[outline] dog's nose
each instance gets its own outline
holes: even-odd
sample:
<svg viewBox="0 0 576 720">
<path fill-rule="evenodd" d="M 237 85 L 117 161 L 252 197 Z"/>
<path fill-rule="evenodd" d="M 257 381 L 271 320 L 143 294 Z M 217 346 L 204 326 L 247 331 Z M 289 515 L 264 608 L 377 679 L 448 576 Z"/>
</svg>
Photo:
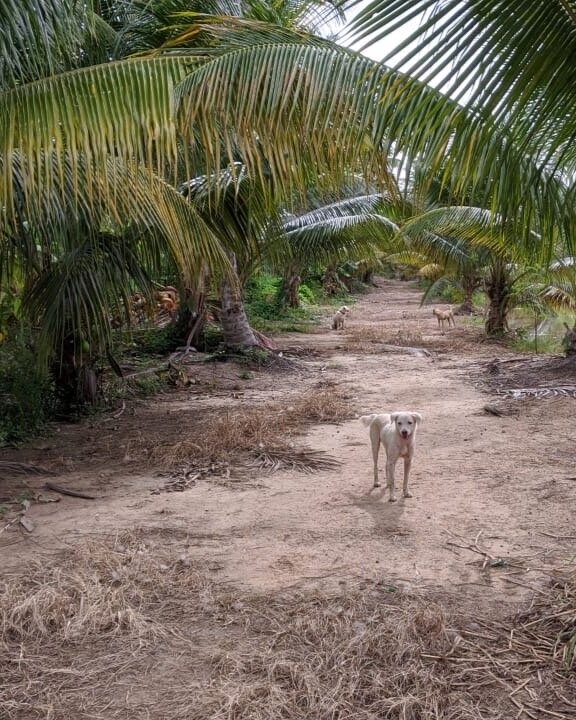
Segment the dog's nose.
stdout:
<svg viewBox="0 0 576 720">
<path fill-rule="evenodd" d="M 401 434 L 402 434 L 403 437 L 407 437 L 408 436 L 408 432 L 407 430 L 403 430 Z"/>
</svg>

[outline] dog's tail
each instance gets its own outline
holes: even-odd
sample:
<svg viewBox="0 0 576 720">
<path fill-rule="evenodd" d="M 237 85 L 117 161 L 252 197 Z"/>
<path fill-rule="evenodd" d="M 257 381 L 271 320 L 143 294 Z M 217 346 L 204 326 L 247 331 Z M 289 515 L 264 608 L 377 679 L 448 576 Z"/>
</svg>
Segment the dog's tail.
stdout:
<svg viewBox="0 0 576 720">
<path fill-rule="evenodd" d="M 366 426 L 369 426 L 377 416 L 376 414 L 370 414 L 372 415 L 361 416 L 359 419 L 362 424 Z"/>
</svg>

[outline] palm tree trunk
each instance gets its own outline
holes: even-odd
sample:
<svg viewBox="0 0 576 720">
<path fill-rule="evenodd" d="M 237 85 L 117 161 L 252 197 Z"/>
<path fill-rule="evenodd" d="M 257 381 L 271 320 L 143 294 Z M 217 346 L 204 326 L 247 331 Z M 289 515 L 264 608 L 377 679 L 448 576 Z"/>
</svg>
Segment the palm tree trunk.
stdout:
<svg viewBox="0 0 576 720">
<path fill-rule="evenodd" d="M 323 290 L 328 295 L 336 295 L 343 292 L 346 292 L 348 289 L 342 282 L 338 276 L 336 264 L 330 264 L 326 270 L 323 279 Z"/>
<path fill-rule="evenodd" d="M 286 275 L 284 279 L 282 296 L 284 301 L 288 307 L 296 308 L 300 307 L 299 289 L 301 282 L 301 278 L 299 274 L 292 270 L 290 270 Z"/>
<path fill-rule="evenodd" d="M 206 287 L 208 275 L 207 267 L 204 267 L 201 271 L 194 287 L 185 290 L 186 300 L 186 306 L 185 311 L 181 315 L 182 322 L 185 326 L 186 340 L 186 347 L 193 347 L 197 345 L 204 331 L 207 318 L 207 296 Z"/>
<path fill-rule="evenodd" d="M 224 278 L 221 290 L 221 311 L 220 320 L 226 348 L 234 350 L 239 350 L 260 345 L 249 323 L 245 310 L 237 272 L 236 257 L 231 253 L 231 262 L 233 270 L 233 276 Z"/>
<path fill-rule="evenodd" d="M 490 270 L 490 276 L 487 282 L 486 290 L 489 300 L 489 307 L 485 327 L 486 334 L 490 337 L 496 337 L 501 336 L 506 333 L 508 329 L 507 316 L 509 307 L 511 286 L 509 274 L 503 262 L 499 260 L 495 261 Z"/>
<path fill-rule="evenodd" d="M 473 295 L 479 285 L 478 280 L 475 276 L 471 277 L 464 275 L 462 282 L 462 286 L 464 294 L 464 298 L 463 301 L 458 309 L 458 313 L 462 315 L 471 315 L 474 309 L 473 300 Z"/>
</svg>

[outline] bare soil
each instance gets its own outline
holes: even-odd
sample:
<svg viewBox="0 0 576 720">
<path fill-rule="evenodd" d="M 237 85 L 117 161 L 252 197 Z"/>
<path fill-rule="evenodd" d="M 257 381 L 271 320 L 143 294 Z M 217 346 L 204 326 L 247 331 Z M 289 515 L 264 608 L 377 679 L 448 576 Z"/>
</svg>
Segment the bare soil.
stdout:
<svg viewBox="0 0 576 720">
<path fill-rule="evenodd" d="M 30 573 L 31 561 L 46 570 L 108 538 L 126 548 L 126 536 L 142 538 L 147 550 L 168 565 L 175 559 L 203 569 L 213 587 L 224 587 L 237 598 L 269 598 L 271 604 L 296 593 L 302 598 L 379 590 L 441 604 L 472 619 L 482 616 L 510 617 L 528 606 L 558 571 L 573 571 L 576 546 L 573 509 L 576 498 L 575 400 L 568 392 L 514 399 L 509 389 L 576 386 L 576 375 L 559 357 L 518 355 L 498 344 L 483 342 L 479 319 L 457 317 L 455 329 L 442 333 L 413 283 L 378 279 L 378 286 L 358 298 L 342 332 L 331 331 L 328 310 L 323 325 L 311 334 L 288 333 L 274 338 L 283 354 L 271 367 L 250 368 L 234 363 L 205 363 L 197 356 L 185 367 L 192 384 L 171 388 L 151 399 L 129 401 L 125 408 L 72 425 L 54 425 L 46 436 L 24 448 L 0 451 L 0 460 L 32 464 L 53 471 L 53 477 L 0 470 L 0 504 L 8 509 L 0 521 L 0 575 L 7 583 Z M 200 452 L 206 430 L 219 434 L 217 419 L 231 423 L 257 410 L 264 431 L 321 397 L 324 404 L 331 395 L 340 403 L 337 422 L 324 422 L 321 412 L 310 422 L 284 424 L 287 453 L 304 447 L 336 462 L 313 472 L 300 472 L 297 467 L 260 467 L 240 447 L 219 458 Z M 366 428 L 357 419 L 362 414 L 412 409 L 423 414 L 411 480 L 412 497 L 390 504 L 384 490 L 372 491 L 372 463 Z M 89 715 L 90 702 L 77 717 L 197 717 L 191 711 L 163 712 L 139 696 L 132 699 L 132 715 L 116 709 Z M 44 488 L 47 481 L 94 496 L 93 500 L 62 495 Z M 228 643 L 234 629 L 205 637 L 203 643 Z M 19 499 L 31 501 L 25 515 L 30 529 L 18 523 Z M 174 673 L 175 660 L 165 656 L 155 673 Z M 176 445 L 184 440 L 190 444 L 188 457 L 177 456 Z M 191 676 L 198 687 L 207 679 L 197 666 Z M 214 712 L 213 717 L 257 717 L 249 714 Z M 13 717 L 49 717 L 30 709 Z M 404 717 L 435 717 L 431 712 Z M 53 717 L 69 717 L 62 708 Z"/>
</svg>

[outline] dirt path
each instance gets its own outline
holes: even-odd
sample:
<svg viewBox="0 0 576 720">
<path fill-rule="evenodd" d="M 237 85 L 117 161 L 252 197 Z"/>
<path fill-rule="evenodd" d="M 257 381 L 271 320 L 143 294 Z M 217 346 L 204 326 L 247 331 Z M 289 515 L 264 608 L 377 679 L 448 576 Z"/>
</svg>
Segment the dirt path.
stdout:
<svg viewBox="0 0 576 720">
<path fill-rule="evenodd" d="M 120 416 L 62 428 L 31 449 L 3 452 L 1 457 L 69 469 L 57 482 L 90 491 L 98 497 L 93 502 L 64 496 L 58 503 L 34 504 L 28 513 L 35 527 L 31 534 L 15 525 L 0 535 L 3 568 L 12 571 L 24 560 L 81 543 L 84 537 L 138 528 L 157 531 L 155 542 L 174 546 L 175 551 L 208 563 L 215 577 L 257 592 L 320 586 L 326 588 L 378 583 L 413 590 L 433 590 L 485 604 L 519 601 L 553 568 L 570 561 L 574 554 L 572 507 L 576 498 L 573 439 L 570 424 L 575 403 L 572 398 L 520 402 L 502 417 L 487 414 L 482 407 L 493 399 L 470 380 L 483 360 L 508 357 L 503 349 L 478 343 L 478 326 L 458 318 L 456 330 L 441 336 L 428 307 L 419 307 L 420 293 L 409 283 L 379 281 L 380 286 L 359 299 L 343 333 L 287 334 L 277 341 L 287 351 L 301 355 L 298 368 L 281 374 L 263 371 L 243 380 L 226 365 L 216 366 L 197 386 L 136 405 Z M 288 404 L 298 394 L 315 392 L 320 385 L 334 387 L 346 395 L 356 415 L 410 408 L 424 414 L 412 476 L 413 498 L 389 504 L 383 492 L 371 492 L 371 460 L 366 429 L 355 419 L 336 425 L 317 425 L 300 441 L 315 449 L 322 450 L 341 463 L 338 469 L 309 474 L 284 471 L 271 474 L 255 473 L 246 482 L 228 483 L 202 479 L 185 492 L 152 494 L 162 483 L 137 453 L 156 438 L 178 437 L 198 414 L 223 405 L 243 408 L 270 399 Z M 40 487 L 42 480 L 0 479 L 0 496 Z M 431 356 L 378 352 L 384 342 L 429 348 Z"/>
</svg>

